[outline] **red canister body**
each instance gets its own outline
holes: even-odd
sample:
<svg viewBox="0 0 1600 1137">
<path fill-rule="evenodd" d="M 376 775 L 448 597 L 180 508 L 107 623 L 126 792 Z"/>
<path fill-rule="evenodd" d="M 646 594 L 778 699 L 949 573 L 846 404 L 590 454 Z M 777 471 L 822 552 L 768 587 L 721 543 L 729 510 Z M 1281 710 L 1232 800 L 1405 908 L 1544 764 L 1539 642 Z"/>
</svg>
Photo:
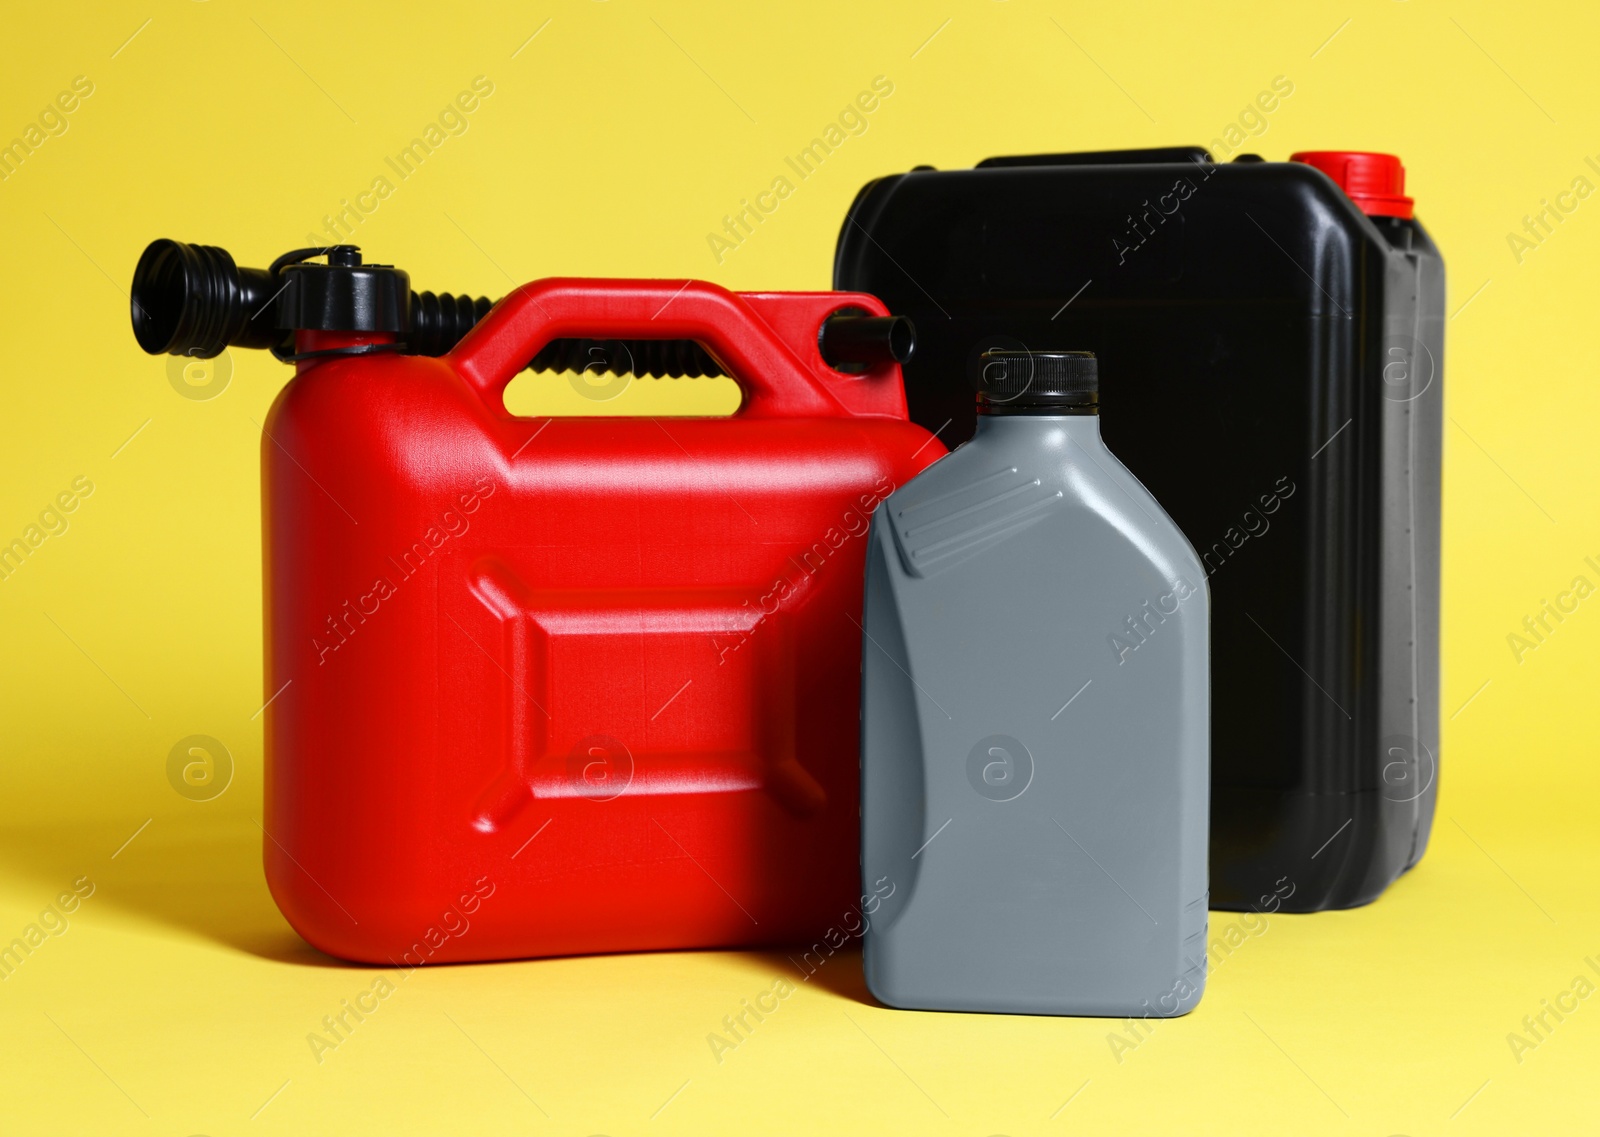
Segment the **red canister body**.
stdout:
<svg viewBox="0 0 1600 1137">
<path fill-rule="evenodd" d="M 703 282 L 541 280 L 508 296 L 444 359 L 382 353 L 309 358 L 273 405 L 263 443 L 267 659 L 265 861 L 270 889 L 289 922 L 317 948 L 348 959 L 406 964 L 630 950 L 751 945 L 816 938 L 859 902 L 857 822 L 861 576 L 869 513 L 895 488 L 945 452 L 931 434 L 908 421 L 898 365 L 846 376 L 821 360 L 816 339 L 823 318 L 844 309 L 885 314 L 876 299 L 852 293 L 734 294 Z M 509 415 L 500 397 L 508 381 L 550 339 L 575 336 L 697 339 L 744 388 L 742 408 L 729 418 L 528 418 Z"/>
</svg>

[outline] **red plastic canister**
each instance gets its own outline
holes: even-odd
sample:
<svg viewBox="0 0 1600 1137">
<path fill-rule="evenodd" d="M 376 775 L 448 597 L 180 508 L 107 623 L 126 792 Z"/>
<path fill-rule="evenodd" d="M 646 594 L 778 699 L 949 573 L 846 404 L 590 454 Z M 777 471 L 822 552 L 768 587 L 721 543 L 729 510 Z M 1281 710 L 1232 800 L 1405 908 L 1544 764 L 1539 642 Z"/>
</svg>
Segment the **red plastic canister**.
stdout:
<svg viewBox="0 0 1600 1137">
<path fill-rule="evenodd" d="M 932 434 L 908 421 L 899 367 L 888 363 L 854 376 L 829 368 L 816 347 L 821 321 L 842 310 L 886 314 L 877 299 L 852 293 L 735 294 L 702 282 L 550 279 L 514 291 L 445 358 L 382 353 L 304 357 L 266 419 L 263 458 L 267 656 L 265 863 L 272 894 L 292 925 L 315 946 L 346 959 L 404 964 L 630 950 L 751 945 L 816 938 L 858 903 L 858 722 L 863 556 L 870 513 L 890 492 L 945 452 Z M 578 336 L 697 339 L 744 389 L 743 406 L 729 418 L 520 418 L 506 412 L 502 390 L 550 339 Z M 300 333 L 299 352 L 382 343 L 393 336 Z"/>
</svg>

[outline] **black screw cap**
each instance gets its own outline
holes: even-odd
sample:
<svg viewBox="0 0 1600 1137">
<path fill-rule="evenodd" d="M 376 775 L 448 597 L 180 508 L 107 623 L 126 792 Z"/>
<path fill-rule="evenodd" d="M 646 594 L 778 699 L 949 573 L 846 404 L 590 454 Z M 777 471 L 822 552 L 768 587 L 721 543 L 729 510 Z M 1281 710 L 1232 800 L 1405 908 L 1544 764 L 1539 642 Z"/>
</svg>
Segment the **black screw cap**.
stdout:
<svg viewBox="0 0 1600 1137">
<path fill-rule="evenodd" d="M 1093 352 L 1066 351 L 993 350 L 979 355 L 978 396 L 978 413 L 1097 414 L 1099 388 L 1097 360 Z"/>
</svg>

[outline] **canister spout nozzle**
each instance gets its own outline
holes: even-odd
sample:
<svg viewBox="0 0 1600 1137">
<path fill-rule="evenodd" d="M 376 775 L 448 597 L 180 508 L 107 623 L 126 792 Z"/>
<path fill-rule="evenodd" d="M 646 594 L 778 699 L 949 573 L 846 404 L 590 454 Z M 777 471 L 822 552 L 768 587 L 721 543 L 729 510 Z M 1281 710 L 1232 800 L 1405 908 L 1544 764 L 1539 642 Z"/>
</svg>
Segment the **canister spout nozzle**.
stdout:
<svg viewBox="0 0 1600 1137">
<path fill-rule="evenodd" d="M 264 269 L 240 267 L 224 248 L 160 239 L 146 247 L 135 269 L 129 296 L 133 333 L 146 353 L 211 358 L 229 347 L 270 349 L 281 359 L 292 360 L 296 330 L 393 332 L 396 350 L 413 355 L 438 356 L 448 353 L 493 307 L 489 297 L 411 291 L 407 274 L 391 266 L 364 264 L 356 245 L 296 249 Z M 691 340 L 599 340 L 557 339 L 540 350 L 528 366 L 535 371 L 595 370 L 642 376 L 721 376 L 723 368 L 701 345 Z M 915 345 L 915 329 L 907 317 L 865 315 L 858 310 L 831 315 L 818 330 L 818 348 L 824 360 L 837 370 L 856 372 L 877 365 L 909 361 Z"/>
<path fill-rule="evenodd" d="M 902 316 L 875 316 L 839 314 L 824 321 L 818 339 L 820 354 L 829 365 L 839 369 L 843 365 L 875 365 L 893 362 L 903 364 L 911 358 L 915 347 L 915 329 L 910 319 Z"/>
<path fill-rule="evenodd" d="M 133 331 L 140 346 L 149 354 L 171 354 L 208 358 L 218 355 L 227 346 L 271 348 L 285 337 L 275 326 L 269 270 L 240 268 L 225 249 L 164 239 L 155 241 L 146 248 L 135 269 L 130 296 Z"/>
</svg>

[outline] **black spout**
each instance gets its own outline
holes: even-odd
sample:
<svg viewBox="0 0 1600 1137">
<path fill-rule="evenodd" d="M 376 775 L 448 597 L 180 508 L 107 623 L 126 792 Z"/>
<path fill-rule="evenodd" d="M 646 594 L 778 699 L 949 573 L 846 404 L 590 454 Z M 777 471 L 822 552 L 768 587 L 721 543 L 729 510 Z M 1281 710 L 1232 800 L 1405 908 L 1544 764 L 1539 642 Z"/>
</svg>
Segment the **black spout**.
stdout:
<svg viewBox="0 0 1600 1137">
<path fill-rule="evenodd" d="M 879 317 L 853 314 L 838 314 L 823 322 L 818 342 L 821 355 L 830 366 L 843 370 L 849 365 L 875 365 L 892 362 L 905 363 L 910 359 L 915 347 L 915 329 L 909 318 L 898 316 Z"/>
<path fill-rule="evenodd" d="M 239 268 L 225 249 L 162 239 L 148 245 L 135 270 L 131 292 L 131 313 L 134 333 L 142 349 L 152 354 L 164 353 L 208 358 L 218 355 L 227 345 L 269 349 L 284 339 L 272 310 L 273 286 L 267 269 Z"/>
</svg>

